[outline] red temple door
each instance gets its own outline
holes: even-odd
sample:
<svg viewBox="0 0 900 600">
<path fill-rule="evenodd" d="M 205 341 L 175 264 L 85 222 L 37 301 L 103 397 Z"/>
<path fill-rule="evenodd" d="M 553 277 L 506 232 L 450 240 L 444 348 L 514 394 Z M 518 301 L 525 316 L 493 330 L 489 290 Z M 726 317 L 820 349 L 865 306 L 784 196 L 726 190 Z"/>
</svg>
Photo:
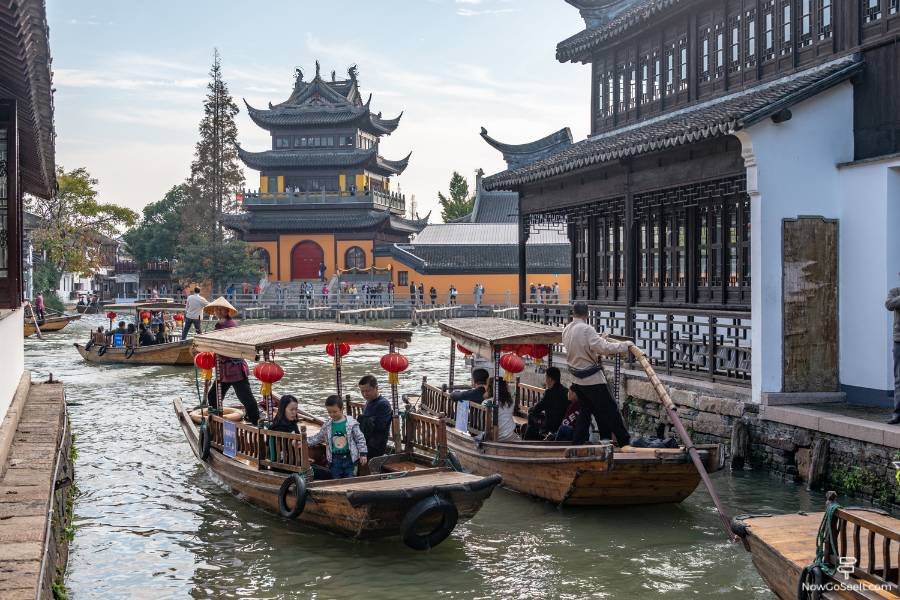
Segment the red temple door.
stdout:
<svg viewBox="0 0 900 600">
<path fill-rule="evenodd" d="M 324 260 L 324 253 L 322 248 L 317 243 L 307 240 L 299 243 L 292 249 L 291 258 L 291 280 L 304 279 L 317 279 L 320 265 Z"/>
</svg>

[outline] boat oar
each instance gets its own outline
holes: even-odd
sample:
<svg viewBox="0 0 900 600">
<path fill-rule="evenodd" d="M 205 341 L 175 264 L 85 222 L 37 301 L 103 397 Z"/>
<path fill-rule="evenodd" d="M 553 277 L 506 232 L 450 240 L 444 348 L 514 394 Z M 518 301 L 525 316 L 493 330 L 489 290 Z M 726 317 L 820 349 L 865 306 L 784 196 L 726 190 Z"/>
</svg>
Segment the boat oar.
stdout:
<svg viewBox="0 0 900 600">
<path fill-rule="evenodd" d="M 34 326 L 39 339 L 44 340 L 42 333 L 38 324 L 38 321 L 36 317 L 36 312 L 29 302 L 25 302 L 25 306 L 29 311 L 31 315 Z"/>
<path fill-rule="evenodd" d="M 631 345 L 630 350 L 640 363 L 661 402 L 664 407 L 678 434 L 684 443 L 694 465 L 702 479 L 710 495 L 730 541 L 736 542 L 737 538 L 731 529 L 731 519 L 725 511 L 696 448 L 677 413 L 676 408 L 667 391 L 659 379 L 646 356 L 637 346 Z"/>
</svg>

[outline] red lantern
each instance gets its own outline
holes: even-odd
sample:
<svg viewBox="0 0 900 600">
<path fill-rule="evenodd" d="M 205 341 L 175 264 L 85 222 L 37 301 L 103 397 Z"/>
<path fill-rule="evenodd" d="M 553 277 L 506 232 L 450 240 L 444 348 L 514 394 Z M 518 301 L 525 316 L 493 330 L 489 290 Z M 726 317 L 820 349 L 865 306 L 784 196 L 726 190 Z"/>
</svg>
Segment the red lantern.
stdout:
<svg viewBox="0 0 900 600">
<path fill-rule="evenodd" d="M 257 364 L 254 370 L 254 376 L 262 382 L 261 389 L 261 394 L 265 397 L 270 397 L 272 389 L 272 384 L 282 379 L 285 374 L 281 366 L 274 362 L 262 362 Z"/>
<path fill-rule="evenodd" d="M 215 355 L 211 352 L 201 352 L 194 356 L 194 364 L 201 371 L 204 381 L 210 381 L 212 377 L 212 370 L 215 364 Z"/>
<path fill-rule="evenodd" d="M 340 343 L 338 348 L 341 357 L 345 356 L 350 350 L 350 345 L 347 343 Z M 326 353 L 330 356 L 335 357 L 335 348 L 333 343 L 326 344 Z"/>
<path fill-rule="evenodd" d="M 457 349 L 467 357 L 473 354 L 473 352 L 460 344 L 457 344 Z"/>
<path fill-rule="evenodd" d="M 141 321 L 145 324 L 148 324 L 150 320 L 152 315 L 149 311 L 142 311 L 140 314 Z"/>
<path fill-rule="evenodd" d="M 184 315 L 180 313 L 176 313 L 173 318 L 174 321 L 179 322 L 183 322 L 184 318 Z"/>
<path fill-rule="evenodd" d="M 504 370 L 504 380 L 508 382 L 513 381 L 516 374 L 524 370 L 525 365 L 520 357 L 513 353 L 507 353 L 501 356 L 499 363 Z"/>
<path fill-rule="evenodd" d="M 389 373 L 388 381 L 392 385 L 397 385 L 399 382 L 399 373 L 405 371 L 409 365 L 408 359 L 401 354 L 394 352 L 385 355 L 381 358 L 380 363 L 382 368 Z"/>
<path fill-rule="evenodd" d="M 118 313 L 111 311 L 107 313 L 106 316 L 109 320 L 112 320 L 116 318 Z"/>
<path fill-rule="evenodd" d="M 547 345 L 535 344 L 531 348 L 530 356 L 534 359 L 536 364 L 540 365 L 542 363 L 542 359 L 549 355 L 549 349 Z"/>
<path fill-rule="evenodd" d="M 531 352 L 533 351 L 533 345 L 529 344 L 521 344 L 516 347 L 515 352 L 519 357 L 532 356 Z"/>
</svg>

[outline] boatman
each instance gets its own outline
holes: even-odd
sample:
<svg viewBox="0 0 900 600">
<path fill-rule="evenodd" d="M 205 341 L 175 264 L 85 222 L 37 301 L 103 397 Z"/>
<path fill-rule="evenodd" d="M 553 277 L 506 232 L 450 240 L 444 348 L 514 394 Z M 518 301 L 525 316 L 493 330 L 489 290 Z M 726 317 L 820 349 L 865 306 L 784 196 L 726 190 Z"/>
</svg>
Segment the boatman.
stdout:
<svg viewBox="0 0 900 600">
<path fill-rule="evenodd" d="M 618 447 L 629 445 L 630 437 L 614 400 L 610 394 L 600 360 L 600 355 L 627 354 L 633 343 L 629 341 L 625 342 L 612 342 L 603 337 L 587 322 L 588 308 L 584 302 L 576 302 L 573 307 L 573 320 L 565 328 L 562 335 L 562 341 L 566 348 L 568 369 L 573 378 L 573 383 L 580 387 L 584 405 L 576 422 L 573 441 L 576 445 L 588 442 L 591 416 L 595 419 L 602 439 L 614 439 Z"/>
<path fill-rule="evenodd" d="M 209 303 L 206 299 L 201 296 L 199 287 L 195 287 L 192 294 L 187 298 L 185 308 L 185 316 L 183 329 L 181 337 L 182 341 L 186 339 L 191 326 L 193 323 L 196 333 L 201 333 L 201 325 L 202 311 Z"/>
</svg>

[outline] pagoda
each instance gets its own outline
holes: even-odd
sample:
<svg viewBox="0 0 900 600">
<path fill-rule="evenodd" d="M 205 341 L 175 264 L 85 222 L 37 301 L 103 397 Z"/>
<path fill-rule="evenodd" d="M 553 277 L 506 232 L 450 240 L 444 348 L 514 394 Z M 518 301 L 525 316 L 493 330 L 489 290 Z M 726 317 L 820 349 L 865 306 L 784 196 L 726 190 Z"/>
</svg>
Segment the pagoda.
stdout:
<svg viewBox="0 0 900 600">
<path fill-rule="evenodd" d="M 257 254 L 267 267 L 269 281 L 291 281 L 318 278 L 323 264 L 327 276 L 349 270 L 357 273 L 375 267 L 374 247 L 379 243 L 405 242 L 425 226 L 427 219 L 406 219 L 405 197 L 391 190 L 391 177 L 402 173 L 407 167 L 411 153 L 401 160 L 389 160 L 380 155 L 380 139 L 397 129 L 403 113 L 390 120 L 371 110 L 371 94 L 363 102 L 356 65 L 349 67 L 346 79 L 337 79 L 333 70 L 329 81 L 323 78 L 317 60 L 315 77 L 305 82 L 302 70 L 297 69 L 293 91 L 285 102 L 259 110 L 245 101 L 252 122 L 271 133 L 271 148 L 256 153 L 238 147 L 239 158 L 249 167 L 260 172 L 259 191 L 243 193 L 243 213 L 223 216 L 223 224 L 257 248 Z"/>
</svg>

